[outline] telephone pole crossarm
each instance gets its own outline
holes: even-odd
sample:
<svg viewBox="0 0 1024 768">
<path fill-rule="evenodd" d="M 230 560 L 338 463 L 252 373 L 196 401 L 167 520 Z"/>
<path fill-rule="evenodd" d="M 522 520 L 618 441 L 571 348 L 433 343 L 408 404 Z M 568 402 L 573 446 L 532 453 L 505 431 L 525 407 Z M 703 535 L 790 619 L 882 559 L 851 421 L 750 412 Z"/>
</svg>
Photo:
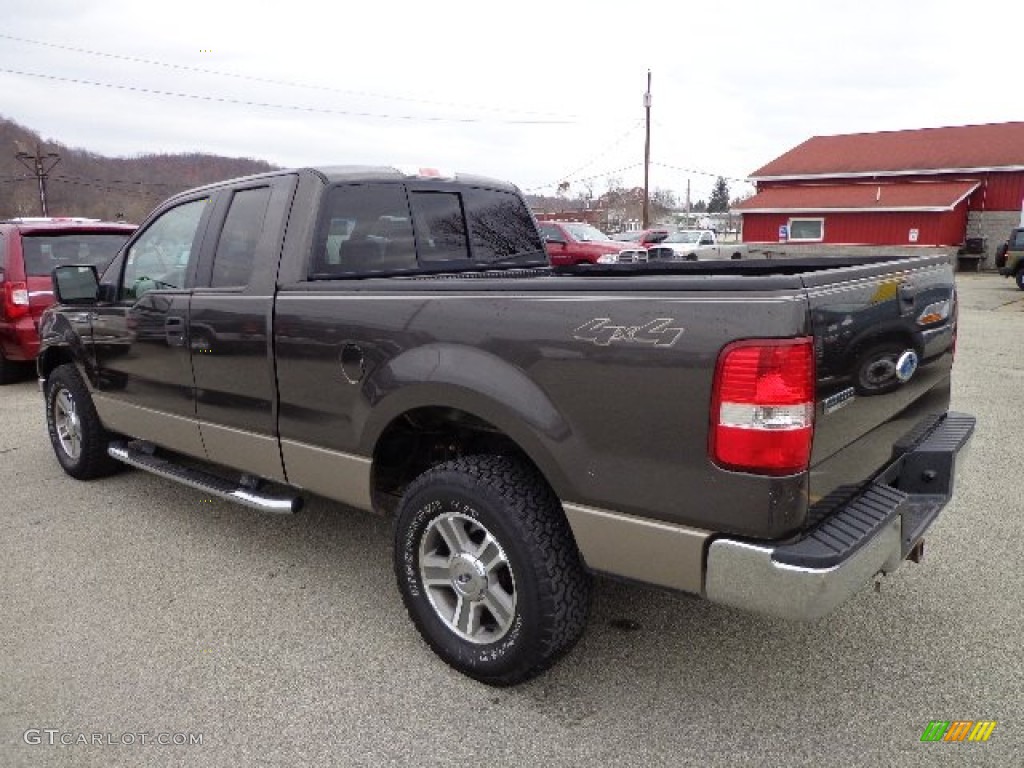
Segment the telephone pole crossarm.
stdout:
<svg viewBox="0 0 1024 768">
<path fill-rule="evenodd" d="M 44 218 L 48 216 L 46 193 L 46 180 L 48 175 L 61 159 L 59 154 L 54 152 L 43 153 L 41 146 L 37 144 L 35 154 L 21 150 L 15 156 L 17 160 L 35 175 L 38 184 L 41 213 Z"/>
</svg>

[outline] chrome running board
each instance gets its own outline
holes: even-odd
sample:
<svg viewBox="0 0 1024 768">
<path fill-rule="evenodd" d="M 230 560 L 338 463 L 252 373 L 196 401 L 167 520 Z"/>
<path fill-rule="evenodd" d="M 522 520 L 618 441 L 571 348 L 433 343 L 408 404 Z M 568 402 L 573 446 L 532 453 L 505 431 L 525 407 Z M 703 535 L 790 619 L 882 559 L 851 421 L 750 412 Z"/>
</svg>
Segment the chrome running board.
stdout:
<svg viewBox="0 0 1024 768">
<path fill-rule="evenodd" d="M 263 493 L 256 489 L 228 481 L 212 474 L 178 464 L 122 441 L 115 441 L 108 446 L 108 455 L 120 462 L 257 510 L 281 514 L 293 514 L 301 509 L 303 502 L 302 497 L 296 494 L 280 496 Z"/>
</svg>

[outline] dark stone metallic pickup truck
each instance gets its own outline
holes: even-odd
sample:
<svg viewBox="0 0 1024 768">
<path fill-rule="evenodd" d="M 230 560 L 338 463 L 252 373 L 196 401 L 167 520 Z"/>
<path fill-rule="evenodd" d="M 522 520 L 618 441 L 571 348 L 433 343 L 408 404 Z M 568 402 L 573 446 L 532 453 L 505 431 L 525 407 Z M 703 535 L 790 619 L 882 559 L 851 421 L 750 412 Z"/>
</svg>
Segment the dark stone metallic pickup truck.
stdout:
<svg viewBox="0 0 1024 768">
<path fill-rule="evenodd" d="M 67 473 L 85 481 L 129 464 L 263 510 L 295 512 L 302 490 L 394 517 L 394 573 L 408 612 L 427 643 L 450 665 L 483 682 L 505 686 L 535 676 L 573 646 L 585 626 L 593 572 L 692 593 L 726 605 L 797 619 L 819 618 L 876 577 L 922 555 L 925 533 L 952 496 L 958 454 L 974 431 L 973 417 L 947 412 L 956 335 L 957 302 L 951 262 L 942 257 L 733 261 L 550 268 L 536 225 L 515 186 L 482 178 L 392 169 L 344 167 L 290 171 L 239 179 L 183 193 L 156 208 L 99 279 L 90 266 L 55 269 L 59 303 L 43 316 L 38 366 L 53 449 Z"/>
</svg>

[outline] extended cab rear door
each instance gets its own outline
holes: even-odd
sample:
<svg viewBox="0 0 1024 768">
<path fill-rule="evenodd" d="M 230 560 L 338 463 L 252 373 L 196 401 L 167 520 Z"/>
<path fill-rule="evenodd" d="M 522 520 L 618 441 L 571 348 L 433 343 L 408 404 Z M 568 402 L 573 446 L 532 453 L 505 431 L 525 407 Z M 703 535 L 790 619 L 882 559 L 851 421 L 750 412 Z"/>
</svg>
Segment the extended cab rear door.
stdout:
<svg viewBox="0 0 1024 768">
<path fill-rule="evenodd" d="M 281 242 L 297 179 L 296 174 L 253 179 L 218 191 L 208 238 L 212 246 L 203 249 L 190 309 L 188 335 L 196 388 L 196 412 L 207 457 L 212 461 L 231 465 L 268 479 L 285 480 L 277 436 L 277 391 L 272 332 L 274 295 Z"/>
</svg>

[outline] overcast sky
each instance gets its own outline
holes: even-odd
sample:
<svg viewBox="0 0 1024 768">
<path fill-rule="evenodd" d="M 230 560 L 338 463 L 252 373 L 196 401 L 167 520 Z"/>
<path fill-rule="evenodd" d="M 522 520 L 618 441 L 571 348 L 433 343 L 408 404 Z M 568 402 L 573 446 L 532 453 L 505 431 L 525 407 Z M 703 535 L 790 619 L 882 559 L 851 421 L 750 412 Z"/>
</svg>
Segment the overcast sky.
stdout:
<svg viewBox="0 0 1024 768">
<path fill-rule="evenodd" d="M 810 136 L 1020 120 L 1021 67 L 1011 37 L 1024 15 L 1020 5 L 992 0 L 921 2 L 863 0 L 853 3 L 741 0 L 719 5 L 637 1 L 613 2 L 473 2 L 369 0 L 365 2 L 146 2 L 115 0 L 5 0 L 0 39 L 0 114 L 61 143 L 108 155 L 197 151 L 257 158 L 285 166 L 340 164 L 429 165 L 499 177 L 530 191 L 552 193 L 559 181 L 569 180 L 571 195 L 589 183 L 600 193 L 611 178 L 637 186 L 643 180 L 643 93 L 649 68 L 653 78 L 651 184 L 683 194 L 690 179 L 693 199 L 706 199 L 716 175 L 728 177 L 733 197 L 751 189 L 742 179 Z"/>
</svg>

